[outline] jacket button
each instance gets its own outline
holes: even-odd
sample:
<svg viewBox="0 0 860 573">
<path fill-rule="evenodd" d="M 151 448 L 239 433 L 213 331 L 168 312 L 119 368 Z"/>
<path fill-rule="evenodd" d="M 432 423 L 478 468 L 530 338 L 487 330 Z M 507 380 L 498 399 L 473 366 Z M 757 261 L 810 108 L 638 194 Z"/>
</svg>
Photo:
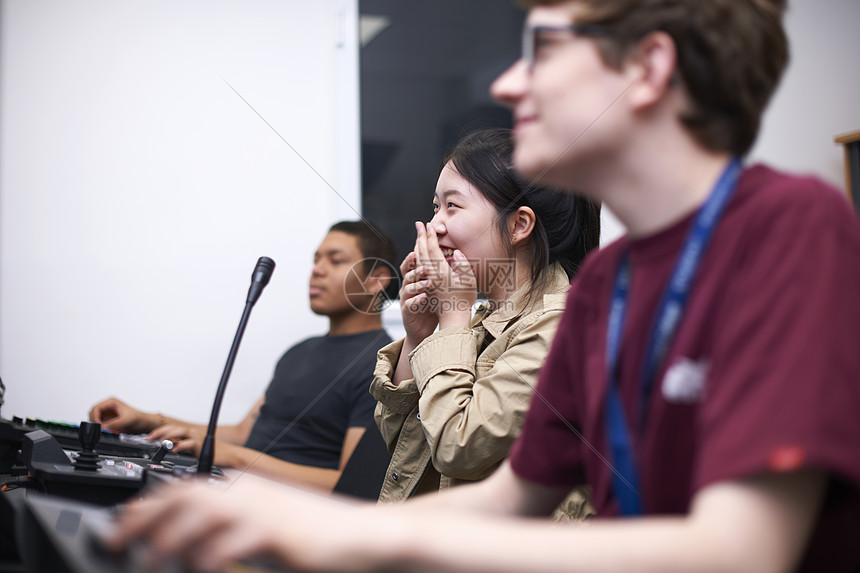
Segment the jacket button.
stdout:
<svg viewBox="0 0 860 573">
<path fill-rule="evenodd" d="M 392 477 L 393 481 L 398 481 L 399 477 L 399 474 L 395 471 L 392 472 Z"/>
</svg>

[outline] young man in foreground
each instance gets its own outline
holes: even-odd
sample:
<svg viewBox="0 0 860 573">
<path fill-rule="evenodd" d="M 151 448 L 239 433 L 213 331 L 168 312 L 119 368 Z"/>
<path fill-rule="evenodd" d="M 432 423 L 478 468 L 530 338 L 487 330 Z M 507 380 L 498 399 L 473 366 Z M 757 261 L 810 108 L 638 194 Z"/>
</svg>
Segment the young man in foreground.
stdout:
<svg viewBox="0 0 860 573">
<path fill-rule="evenodd" d="M 573 0 L 538 4 L 529 11 L 522 58 L 494 84 L 493 95 L 513 108 L 516 125 L 515 167 L 526 177 L 580 191 L 606 203 L 628 228 L 628 236 L 589 258 L 572 288 L 562 322 L 511 460 L 484 482 L 395 507 L 349 506 L 296 492 L 241 486 L 222 495 L 201 486 L 177 488 L 128 508 L 113 543 L 117 548 L 142 535 L 155 557 L 179 553 L 205 568 L 254 553 L 270 553 L 297 569 L 320 571 L 418 570 L 423 571 L 735 571 L 852 570 L 860 563 L 852 536 L 860 529 L 860 355 L 856 351 L 860 328 L 860 227 L 843 197 L 819 180 L 787 176 L 763 166 L 742 167 L 738 158 L 753 145 L 762 113 L 788 60 L 780 0 Z M 547 515 L 573 484 L 590 483 L 599 517 L 589 528 L 570 528 L 502 516 Z"/>
<path fill-rule="evenodd" d="M 368 392 L 376 361 L 376 351 L 392 341 L 381 325 L 379 302 L 390 286 L 397 287 L 392 264 L 394 249 L 390 241 L 368 222 L 338 222 L 329 231 L 316 251 L 309 286 L 310 306 L 313 312 L 329 318 L 328 335 L 306 339 L 289 349 L 279 361 L 265 394 L 239 424 L 218 426 L 214 465 L 240 469 L 271 478 L 330 492 L 337 482 L 345 465 L 368 426 L 374 431 L 373 412 L 376 402 Z M 92 407 L 90 418 L 117 432 L 149 433 L 153 440 L 171 439 L 176 442 L 176 451 L 198 455 L 207 429 L 206 425 L 189 423 L 159 414 L 140 411 L 115 398 L 109 398 Z"/>
</svg>

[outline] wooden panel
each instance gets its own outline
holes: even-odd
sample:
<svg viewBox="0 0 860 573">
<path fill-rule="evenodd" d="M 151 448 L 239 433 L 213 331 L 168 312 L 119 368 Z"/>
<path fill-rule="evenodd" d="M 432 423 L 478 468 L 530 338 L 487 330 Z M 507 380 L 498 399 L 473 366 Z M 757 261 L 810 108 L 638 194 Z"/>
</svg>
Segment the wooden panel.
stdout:
<svg viewBox="0 0 860 573">
<path fill-rule="evenodd" d="M 846 193 L 860 215 L 860 130 L 838 136 L 834 138 L 835 143 L 840 144 L 844 146 L 844 161 L 846 188 Z"/>
</svg>

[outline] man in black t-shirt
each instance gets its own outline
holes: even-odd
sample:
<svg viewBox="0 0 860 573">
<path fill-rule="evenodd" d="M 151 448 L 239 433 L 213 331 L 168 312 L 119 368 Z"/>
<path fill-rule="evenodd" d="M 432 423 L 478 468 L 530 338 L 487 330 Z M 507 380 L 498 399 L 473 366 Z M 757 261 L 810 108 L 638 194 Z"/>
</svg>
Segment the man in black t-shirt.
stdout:
<svg viewBox="0 0 860 573">
<path fill-rule="evenodd" d="M 373 417 L 375 401 L 368 391 L 369 384 L 376 361 L 376 350 L 392 341 L 384 330 L 374 329 L 353 334 L 329 335 L 311 338 L 299 343 L 287 351 L 277 364 L 274 376 L 266 392 L 259 414 L 244 446 L 296 464 L 331 469 L 339 469 L 344 439 L 352 430 L 359 434 Z"/>
<path fill-rule="evenodd" d="M 220 425 L 216 432 L 215 465 L 251 471 L 256 474 L 331 491 L 367 426 L 373 426 L 374 399 L 369 392 L 378 349 L 392 341 L 382 328 L 379 310 L 389 294 L 397 291 L 396 271 L 390 262 L 395 258 L 392 243 L 376 228 L 365 221 L 338 223 L 332 226 L 315 253 L 309 288 L 310 305 L 313 313 L 329 317 L 330 327 L 327 335 L 308 339 L 290 348 L 279 361 L 267 391 L 238 425 Z M 152 440 L 171 439 L 175 444 L 175 451 L 198 454 L 206 431 L 206 425 L 189 423 L 157 413 L 140 411 L 115 398 L 108 398 L 91 408 L 89 418 L 116 432 L 149 433 Z"/>
</svg>

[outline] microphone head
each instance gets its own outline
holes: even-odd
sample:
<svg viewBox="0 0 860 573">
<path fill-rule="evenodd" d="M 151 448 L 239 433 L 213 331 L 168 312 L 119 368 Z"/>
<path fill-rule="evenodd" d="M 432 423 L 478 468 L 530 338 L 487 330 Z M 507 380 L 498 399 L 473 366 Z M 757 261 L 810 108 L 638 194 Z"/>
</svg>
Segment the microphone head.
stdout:
<svg viewBox="0 0 860 573">
<path fill-rule="evenodd" d="M 267 257 L 260 257 L 258 260 L 251 277 L 251 285 L 249 289 L 247 300 L 247 304 L 255 304 L 263 289 L 268 283 L 275 267 L 275 262 L 271 259 Z"/>
<path fill-rule="evenodd" d="M 267 257 L 260 257 L 257 262 L 254 270 L 252 274 L 252 281 L 257 282 L 262 282 L 264 287 L 269 281 L 276 265 L 274 261 Z"/>
</svg>

